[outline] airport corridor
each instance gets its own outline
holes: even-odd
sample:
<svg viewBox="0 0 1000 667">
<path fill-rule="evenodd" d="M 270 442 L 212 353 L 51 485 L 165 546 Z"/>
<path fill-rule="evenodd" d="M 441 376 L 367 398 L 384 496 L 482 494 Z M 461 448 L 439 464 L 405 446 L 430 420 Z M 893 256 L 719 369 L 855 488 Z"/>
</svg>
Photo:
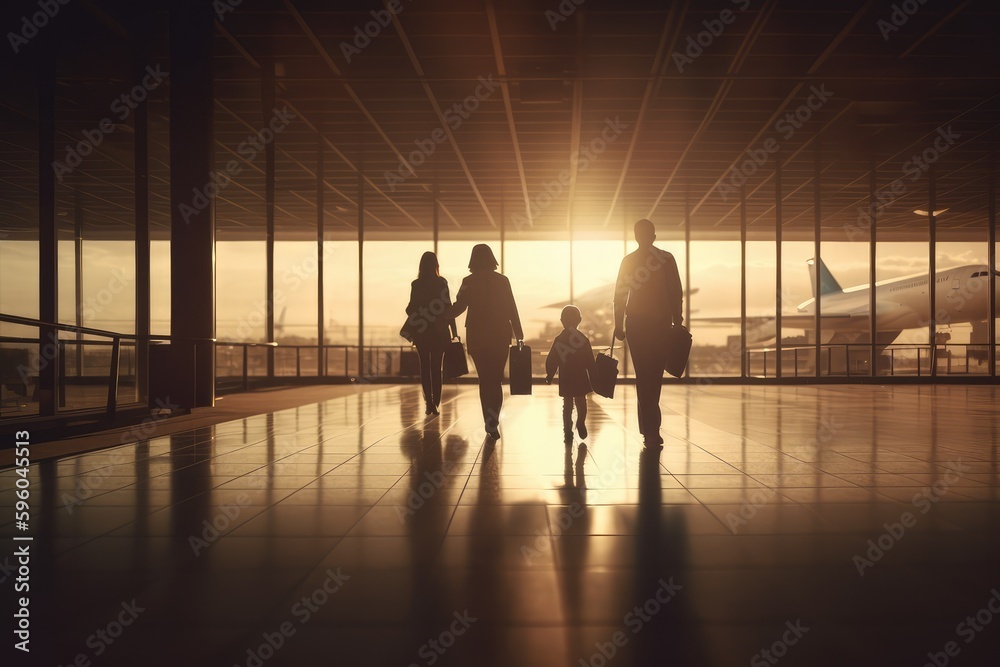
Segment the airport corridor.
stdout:
<svg viewBox="0 0 1000 667">
<path fill-rule="evenodd" d="M 663 396 L 665 446 L 645 453 L 636 427 L 634 386 L 623 386 L 614 402 L 592 396 L 588 439 L 564 446 L 556 387 L 535 387 L 535 395 L 506 398 L 500 442 L 483 438 L 476 386 L 447 386 L 440 417 L 424 417 L 419 387 L 389 385 L 322 402 L 35 464 L 31 469 L 33 509 L 32 609 L 35 647 L 51 664 L 150 665 L 517 665 L 521 666 L 686 665 L 922 665 L 933 657 L 963 665 L 984 665 L 1000 651 L 1000 573 L 1000 452 L 994 408 L 998 389 L 990 386 L 666 386 Z M 13 506 L 16 473 L 0 472 L 0 498 Z M 16 532 L 10 523 L 1 529 L 7 541 Z"/>
</svg>

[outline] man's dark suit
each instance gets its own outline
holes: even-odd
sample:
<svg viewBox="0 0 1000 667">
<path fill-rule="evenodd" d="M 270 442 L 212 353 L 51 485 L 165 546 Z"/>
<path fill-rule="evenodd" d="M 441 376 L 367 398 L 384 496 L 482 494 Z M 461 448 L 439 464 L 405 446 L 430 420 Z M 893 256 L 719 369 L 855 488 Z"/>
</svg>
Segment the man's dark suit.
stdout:
<svg viewBox="0 0 1000 667">
<path fill-rule="evenodd" d="M 614 301 L 616 330 L 625 332 L 634 367 L 639 411 L 639 425 L 647 444 L 659 444 L 663 442 L 659 434 L 661 419 L 659 401 L 667 354 L 665 334 L 672 324 L 680 326 L 683 321 L 682 311 L 683 291 L 676 262 L 672 254 L 648 244 L 626 256 L 622 261 L 617 280 Z"/>
</svg>

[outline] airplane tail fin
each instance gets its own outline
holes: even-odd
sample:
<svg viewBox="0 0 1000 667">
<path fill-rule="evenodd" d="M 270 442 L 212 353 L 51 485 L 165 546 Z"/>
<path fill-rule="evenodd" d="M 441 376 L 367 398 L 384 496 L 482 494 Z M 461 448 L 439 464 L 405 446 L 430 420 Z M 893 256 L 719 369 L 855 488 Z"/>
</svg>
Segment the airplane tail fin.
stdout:
<svg viewBox="0 0 1000 667">
<path fill-rule="evenodd" d="M 823 295 L 834 293 L 843 292 L 842 287 L 830 272 L 821 258 L 818 263 L 819 265 L 819 293 Z M 810 268 L 810 277 L 812 285 L 813 296 L 815 297 L 817 293 L 817 278 L 816 261 L 810 258 L 807 262 Z"/>
</svg>

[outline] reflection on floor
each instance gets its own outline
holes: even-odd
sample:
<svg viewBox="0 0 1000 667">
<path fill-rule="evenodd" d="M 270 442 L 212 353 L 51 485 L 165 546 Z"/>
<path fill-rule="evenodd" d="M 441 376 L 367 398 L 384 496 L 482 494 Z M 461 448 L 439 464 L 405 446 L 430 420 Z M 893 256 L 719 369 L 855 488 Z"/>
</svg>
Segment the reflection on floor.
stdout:
<svg viewBox="0 0 1000 667">
<path fill-rule="evenodd" d="M 625 387 L 616 401 L 593 400 L 587 442 L 564 449 L 556 389 L 537 387 L 535 396 L 507 399 L 500 442 L 483 441 L 475 386 L 451 387 L 439 418 L 424 418 L 417 388 L 405 385 L 179 433 L 76 457 L 44 462 L 32 468 L 32 664 L 129 665 L 545 665 L 854 665 L 993 664 L 1000 647 L 1000 469 L 996 387 L 668 387 L 664 393 L 666 447 L 658 454 L 642 453 L 635 425 L 633 388 Z M 0 506 L 13 508 L 16 475 L 0 472 Z M 12 586 L 9 556 L 3 567 L 4 588 Z M 15 526 L 0 529 L 6 544 Z"/>
</svg>

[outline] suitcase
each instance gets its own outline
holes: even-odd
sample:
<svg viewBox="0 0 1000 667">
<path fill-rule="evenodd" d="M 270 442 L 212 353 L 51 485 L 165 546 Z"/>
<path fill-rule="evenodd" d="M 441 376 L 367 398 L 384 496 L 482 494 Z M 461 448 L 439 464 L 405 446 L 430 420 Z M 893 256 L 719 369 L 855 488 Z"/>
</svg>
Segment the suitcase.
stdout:
<svg viewBox="0 0 1000 667">
<path fill-rule="evenodd" d="M 612 345 L 606 353 L 602 352 L 597 355 L 595 363 L 595 376 L 591 378 L 592 387 L 595 393 L 606 398 L 613 399 L 618 373 L 618 361 L 613 355 L 613 341 Z"/>
<path fill-rule="evenodd" d="M 515 346 L 510 347 L 509 360 L 509 371 L 510 391 L 511 395 L 532 395 L 532 371 L 531 348 L 527 346 Z"/>
<path fill-rule="evenodd" d="M 445 350 L 443 368 L 443 379 L 450 380 L 468 374 L 469 371 L 465 348 L 459 336 L 456 340 L 450 342 Z"/>
<path fill-rule="evenodd" d="M 678 378 L 683 375 L 687 364 L 692 345 L 692 337 L 689 331 L 683 326 L 674 326 L 667 330 L 665 345 L 667 349 L 666 371 L 671 375 Z"/>
</svg>

